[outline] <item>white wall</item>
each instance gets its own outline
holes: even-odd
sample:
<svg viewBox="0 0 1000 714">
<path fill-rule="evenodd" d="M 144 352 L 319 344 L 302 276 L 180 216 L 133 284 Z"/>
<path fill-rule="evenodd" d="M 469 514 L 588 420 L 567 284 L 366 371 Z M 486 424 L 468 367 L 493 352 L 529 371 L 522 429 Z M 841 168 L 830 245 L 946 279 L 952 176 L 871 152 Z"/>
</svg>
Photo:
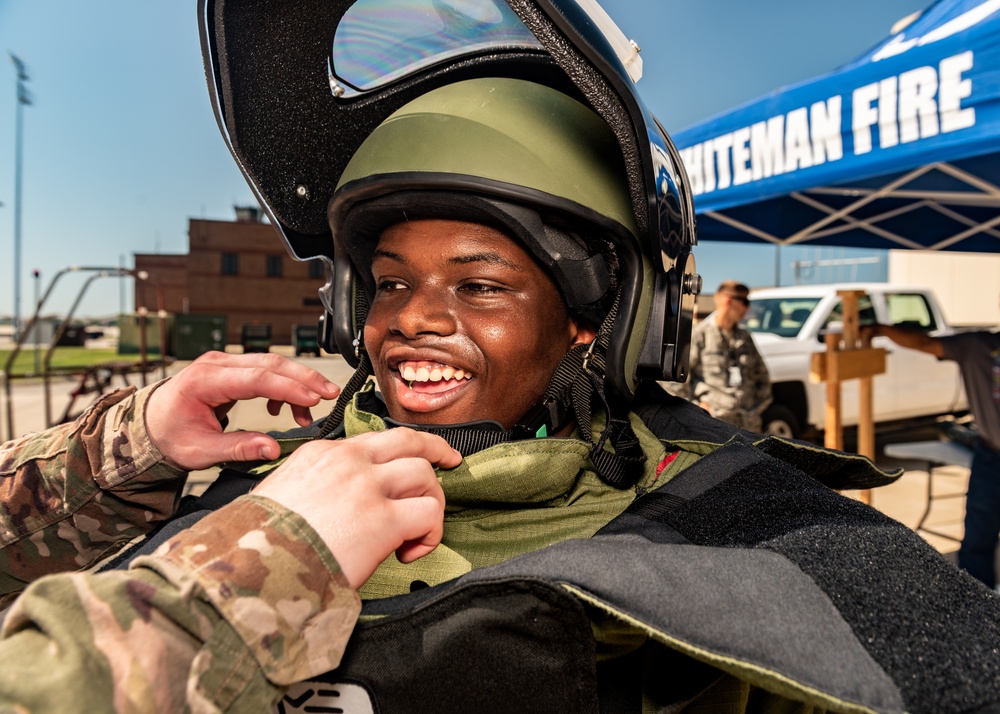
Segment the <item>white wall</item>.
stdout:
<svg viewBox="0 0 1000 714">
<path fill-rule="evenodd" d="M 993 326 L 1000 325 L 1000 254 L 962 253 L 931 251 L 889 250 L 888 271 L 888 282 L 893 283 L 912 284 L 929 286 L 937 296 L 948 322 L 955 325 L 976 325 Z"/>
</svg>

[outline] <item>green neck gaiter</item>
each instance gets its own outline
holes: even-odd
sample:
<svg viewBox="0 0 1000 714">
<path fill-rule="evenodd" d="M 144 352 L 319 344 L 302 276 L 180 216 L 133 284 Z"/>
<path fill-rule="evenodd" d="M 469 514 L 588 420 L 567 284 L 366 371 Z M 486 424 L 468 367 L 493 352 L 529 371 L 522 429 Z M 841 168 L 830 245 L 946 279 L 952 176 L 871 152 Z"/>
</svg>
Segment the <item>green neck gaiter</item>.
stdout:
<svg viewBox="0 0 1000 714">
<path fill-rule="evenodd" d="M 590 444 L 576 438 L 548 438 L 499 444 L 466 457 L 457 468 L 437 471 L 446 499 L 444 538 L 433 553 L 405 566 L 392 553 L 359 591 L 362 599 L 377 599 L 409 592 L 422 584 L 437 585 L 475 569 L 491 565 L 571 538 L 588 538 L 620 513 L 643 491 L 658 486 L 656 470 L 665 453 L 662 445 L 634 415 L 631 422 L 647 456 L 645 473 L 633 489 L 620 490 L 607 485 L 599 477 L 589 457 Z M 387 428 L 382 418 L 360 410 L 352 400 L 345 413 L 346 437 Z M 595 422 L 595 431 L 598 435 L 604 424 Z"/>
</svg>

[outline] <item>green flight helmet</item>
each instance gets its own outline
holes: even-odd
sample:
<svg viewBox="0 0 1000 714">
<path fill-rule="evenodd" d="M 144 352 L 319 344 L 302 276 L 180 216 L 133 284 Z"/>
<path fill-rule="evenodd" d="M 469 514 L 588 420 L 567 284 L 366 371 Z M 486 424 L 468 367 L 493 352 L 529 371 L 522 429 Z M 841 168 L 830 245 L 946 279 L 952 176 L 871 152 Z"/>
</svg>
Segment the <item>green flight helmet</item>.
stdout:
<svg viewBox="0 0 1000 714">
<path fill-rule="evenodd" d="M 551 273 L 572 313 L 599 327 L 617 299 L 617 312 L 608 328 L 604 383 L 618 397 L 630 398 L 637 384 L 636 369 L 654 301 L 654 256 L 646 255 L 636 227 L 623 159 L 613 132 L 597 114 L 572 97 L 550 87 L 520 79 L 482 77 L 439 87 L 404 105 L 373 130 L 348 163 L 330 203 L 328 215 L 334 241 L 334 277 L 325 303 L 333 306 L 341 353 L 358 360 L 365 307 L 374 290 L 369 263 L 383 229 L 409 218 L 448 218 L 488 224 L 517 239 Z"/>
</svg>

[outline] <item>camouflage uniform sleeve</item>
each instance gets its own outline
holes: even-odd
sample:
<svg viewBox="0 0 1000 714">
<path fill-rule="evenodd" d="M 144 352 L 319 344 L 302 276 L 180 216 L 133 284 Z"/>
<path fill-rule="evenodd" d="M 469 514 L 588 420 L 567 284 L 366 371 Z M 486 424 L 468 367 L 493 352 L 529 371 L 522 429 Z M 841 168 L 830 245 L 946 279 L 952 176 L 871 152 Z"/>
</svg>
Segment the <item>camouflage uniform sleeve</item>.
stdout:
<svg viewBox="0 0 1000 714">
<path fill-rule="evenodd" d="M 139 712 L 268 712 L 288 684 L 316 676 L 337 667 L 360 610 L 360 600 L 350 588 L 332 554 L 302 518 L 269 499 L 248 495 L 205 517 L 193 527 L 169 540 L 154 554 L 135 560 L 130 570 L 91 574 L 63 574 L 43 578 L 27 589 L 8 614 L 0 644 L 0 711 L 14 704 L 18 712 L 86 711 Z"/>
<path fill-rule="evenodd" d="M 0 602 L 8 600 L 28 583 L 47 573 L 84 569 L 150 529 L 175 511 L 187 473 L 167 465 L 145 432 L 144 411 L 150 395 L 163 381 L 137 392 L 132 388 L 108 394 L 86 410 L 76 421 L 0 445 Z"/>
<path fill-rule="evenodd" d="M 767 367 L 754 342 L 751 333 L 746 332 L 746 364 L 744 370 L 744 384 L 746 391 L 743 402 L 753 414 L 760 415 L 773 401 L 771 381 Z"/>
<path fill-rule="evenodd" d="M 702 386 L 704 383 L 704 376 L 702 372 L 702 355 L 705 345 L 705 329 L 699 329 L 692 336 L 689 365 L 688 392 L 687 399 L 696 403 L 700 402 L 704 392 Z"/>
</svg>

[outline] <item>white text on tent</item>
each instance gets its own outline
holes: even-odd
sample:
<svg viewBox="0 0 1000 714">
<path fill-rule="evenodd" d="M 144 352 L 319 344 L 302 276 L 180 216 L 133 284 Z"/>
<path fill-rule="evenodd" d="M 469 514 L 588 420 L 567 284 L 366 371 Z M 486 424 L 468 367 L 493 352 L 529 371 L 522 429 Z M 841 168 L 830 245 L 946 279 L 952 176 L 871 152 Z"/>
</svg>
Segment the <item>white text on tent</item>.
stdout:
<svg viewBox="0 0 1000 714">
<path fill-rule="evenodd" d="M 879 147 L 883 149 L 974 126 L 975 108 L 961 108 L 961 101 L 972 94 L 971 80 L 961 76 L 973 67 L 973 52 L 967 51 L 941 60 L 938 67 L 926 66 L 916 68 L 855 89 L 851 96 L 852 116 L 849 130 L 843 126 L 841 94 L 831 97 L 694 145 L 680 150 L 695 195 L 742 185 L 792 171 L 843 159 L 845 134 L 850 137 L 855 156 L 867 153 L 873 149 L 873 133 L 877 128 Z"/>
</svg>

